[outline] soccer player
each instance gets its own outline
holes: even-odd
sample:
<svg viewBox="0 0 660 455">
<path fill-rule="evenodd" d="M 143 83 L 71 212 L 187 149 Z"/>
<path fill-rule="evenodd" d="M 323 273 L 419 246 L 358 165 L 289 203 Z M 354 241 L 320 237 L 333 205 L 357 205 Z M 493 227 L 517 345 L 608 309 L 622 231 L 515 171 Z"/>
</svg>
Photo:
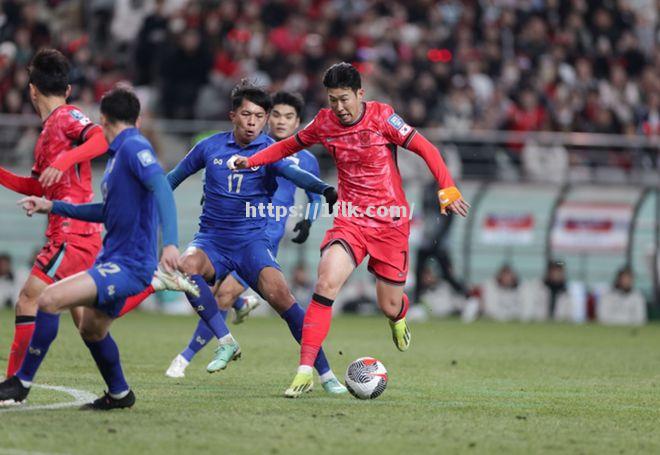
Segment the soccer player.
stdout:
<svg viewBox="0 0 660 455">
<path fill-rule="evenodd" d="M 58 331 L 59 312 L 78 307 L 83 308 L 79 331 L 108 387 L 104 396 L 82 407 L 93 410 L 106 410 L 131 407 L 136 400 L 124 377 L 117 346 L 109 332 L 109 327 L 128 297 L 141 291 L 149 284 L 158 263 L 157 246 L 157 225 L 159 218 L 162 225 L 163 249 L 160 265 L 166 270 L 175 269 L 179 257 L 175 203 L 170 186 L 150 144 L 135 126 L 140 110 L 140 104 L 134 93 L 125 88 L 118 87 L 105 94 L 101 101 L 101 121 L 105 137 L 110 144 L 107 152 L 110 156 L 102 183 L 103 203 L 78 204 L 30 196 L 20 201 L 29 216 L 35 213 L 45 213 L 105 224 L 107 232 L 103 242 L 103 249 L 91 268 L 49 286 L 39 295 L 35 329 L 25 360 L 16 375 L 0 383 L 0 402 L 20 403 L 26 399 L 35 375 Z"/>
<path fill-rule="evenodd" d="M 409 304 L 403 288 L 408 270 L 409 209 L 396 163 L 396 147 L 401 146 L 422 156 L 439 184 L 439 199 L 442 213 L 453 212 L 466 217 L 469 206 L 461 197 L 437 149 L 417 131 L 405 123 L 389 105 L 373 101 L 364 102 L 360 73 L 348 63 L 338 63 L 328 68 L 323 79 L 330 107 L 319 112 L 312 122 L 294 136 L 279 142 L 254 155 L 234 158 L 233 163 L 238 170 L 275 162 L 315 143 L 321 143 L 328 149 L 337 164 L 341 205 L 334 222 L 321 245 L 322 256 L 318 270 L 318 278 L 313 297 L 305 316 L 299 367 L 291 386 L 285 391 L 285 396 L 295 398 L 310 390 L 313 384 L 312 365 L 320 347 L 330 329 L 332 304 L 342 286 L 355 268 L 369 255 L 369 269 L 377 278 L 376 290 L 379 307 L 389 319 L 394 343 L 401 352 L 407 350 L 410 343 L 410 332 L 405 319 Z"/>
<path fill-rule="evenodd" d="M 291 136 L 299 128 L 304 102 L 300 95 L 287 92 L 278 92 L 272 98 L 273 106 L 269 116 L 268 123 L 271 137 L 279 141 Z M 277 177 L 277 188 L 272 199 L 272 204 L 275 208 L 282 207 L 281 213 L 287 213 L 283 218 L 268 217 L 266 233 L 272 247 L 272 252 L 276 257 L 280 242 L 284 234 L 290 207 L 294 204 L 296 187 L 294 183 L 282 177 Z M 184 377 L 186 368 L 192 359 L 213 337 L 212 333 L 201 319 L 187 347 L 174 358 L 166 372 L 167 376 L 175 378 Z M 248 288 L 248 284 L 234 271 L 220 283 L 216 298 L 220 308 L 227 308 Z M 309 202 L 306 212 L 307 216 L 295 225 L 294 230 L 298 235 L 291 240 L 295 243 L 303 243 L 308 238 L 311 225 L 320 212 L 320 196 L 307 190 Z M 319 165 L 313 154 L 306 150 L 302 150 L 286 159 L 318 177 L 319 173 Z M 346 389 L 332 376 L 326 375 L 330 370 L 329 365 L 323 365 L 318 373 L 325 379 L 321 385 L 329 393 L 345 393 Z M 242 303 L 250 309 L 251 303 Z M 240 314 L 241 308 L 236 313 Z"/>
<path fill-rule="evenodd" d="M 63 54 L 53 49 L 41 49 L 34 57 L 28 67 L 30 100 L 44 125 L 34 149 L 34 163 L 31 177 L 20 177 L 0 167 L 0 184 L 22 195 L 42 196 L 51 199 L 61 199 L 73 203 L 86 203 L 93 200 L 91 159 L 104 153 L 107 149 L 107 142 L 100 127 L 94 124 L 77 108 L 66 103 L 71 90 L 69 83 L 70 64 Z M 101 225 L 53 214 L 48 217 L 47 240 L 37 257 L 29 277 L 23 285 L 16 305 L 15 330 L 5 377 L 12 377 L 21 365 L 34 330 L 37 310 L 37 299 L 48 285 L 91 267 L 101 247 Z M 79 321 L 79 310 L 72 313 L 77 326 Z"/>
<path fill-rule="evenodd" d="M 230 361 L 241 357 L 240 347 L 229 331 L 208 284 L 222 280 L 234 270 L 249 286 L 259 292 L 287 323 L 294 338 L 300 341 L 304 313 L 291 294 L 273 252 L 273 248 L 266 234 L 267 216 L 257 207 L 268 206 L 277 185 L 276 177 L 285 177 L 301 188 L 324 195 L 331 207 L 336 200 L 336 192 L 334 188 L 301 169 L 289 160 L 266 166 L 259 166 L 237 173 L 231 170 L 227 161 L 238 153 L 253 154 L 273 143 L 272 139 L 262 132 L 273 103 L 265 90 L 241 83 L 232 92 L 232 108 L 230 115 L 234 130 L 214 135 L 198 143 L 168 176 L 172 188 L 176 188 L 184 179 L 205 167 L 204 202 L 199 231 L 179 261 L 179 270 L 192 278 L 199 288 L 200 296 L 196 298 L 187 293 L 188 300 L 219 342 L 214 358 L 207 366 L 207 371 L 211 373 L 224 369 Z M 321 373 L 323 382 L 332 380 L 340 386 L 328 364 L 321 349 L 312 361 Z"/>
</svg>

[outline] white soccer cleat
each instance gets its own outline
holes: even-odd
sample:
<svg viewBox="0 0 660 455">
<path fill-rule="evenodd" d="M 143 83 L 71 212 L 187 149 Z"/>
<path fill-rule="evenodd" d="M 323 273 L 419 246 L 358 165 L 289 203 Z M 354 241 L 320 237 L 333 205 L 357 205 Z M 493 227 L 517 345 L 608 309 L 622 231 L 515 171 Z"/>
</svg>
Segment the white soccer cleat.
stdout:
<svg viewBox="0 0 660 455">
<path fill-rule="evenodd" d="M 171 378 L 180 378 L 185 377 L 185 371 L 189 363 L 181 354 L 178 354 L 173 360 L 165 373 L 165 375 Z"/>
<path fill-rule="evenodd" d="M 178 271 L 168 272 L 163 270 L 159 267 L 152 278 L 151 284 L 155 291 L 161 291 L 166 290 L 179 291 L 193 295 L 195 297 L 199 297 L 199 287 L 185 275 Z"/>
<path fill-rule="evenodd" d="M 253 295 L 249 295 L 244 297 L 245 302 L 243 307 L 239 311 L 234 310 L 234 315 L 232 321 L 233 324 L 241 324 L 248 317 L 250 313 L 260 305 L 260 301 Z"/>
</svg>

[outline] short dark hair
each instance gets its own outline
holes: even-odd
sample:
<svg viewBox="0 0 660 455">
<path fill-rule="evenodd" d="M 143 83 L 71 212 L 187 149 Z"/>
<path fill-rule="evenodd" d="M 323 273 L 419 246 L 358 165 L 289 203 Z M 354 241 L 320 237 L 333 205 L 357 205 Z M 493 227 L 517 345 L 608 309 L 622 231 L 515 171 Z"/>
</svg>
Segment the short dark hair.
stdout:
<svg viewBox="0 0 660 455">
<path fill-rule="evenodd" d="M 282 104 L 287 105 L 293 107 L 296 112 L 298 118 L 302 118 L 302 113 L 304 106 L 304 99 L 299 93 L 293 92 L 280 91 L 273 95 L 272 99 L 272 103 L 273 107 L 278 104 Z"/>
<path fill-rule="evenodd" d="M 255 85 L 244 79 L 232 89 L 231 96 L 232 110 L 235 111 L 242 105 L 244 99 L 245 99 L 263 108 L 267 113 L 271 111 L 272 105 L 271 97 L 265 90 Z"/>
<path fill-rule="evenodd" d="M 109 122 L 114 123 L 120 122 L 132 125 L 135 125 L 140 113 L 140 102 L 133 90 L 125 86 L 117 86 L 104 94 L 101 100 L 100 107 L 101 113 L 106 117 Z"/>
<path fill-rule="evenodd" d="M 327 88 L 349 88 L 355 91 L 361 88 L 361 77 L 359 71 L 351 64 L 345 62 L 341 62 L 333 65 L 329 68 L 326 71 L 323 78 L 323 85 Z"/>
<path fill-rule="evenodd" d="M 44 96 L 66 96 L 67 89 L 69 85 L 70 65 L 66 57 L 59 51 L 55 49 L 41 49 L 35 55 L 28 66 L 29 83 L 33 84 Z"/>
</svg>

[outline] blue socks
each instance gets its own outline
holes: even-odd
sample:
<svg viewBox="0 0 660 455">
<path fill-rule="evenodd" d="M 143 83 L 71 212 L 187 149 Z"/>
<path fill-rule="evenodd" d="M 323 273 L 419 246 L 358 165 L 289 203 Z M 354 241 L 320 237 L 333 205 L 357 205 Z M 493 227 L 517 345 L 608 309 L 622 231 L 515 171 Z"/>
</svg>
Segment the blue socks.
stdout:
<svg viewBox="0 0 660 455">
<path fill-rule="evenodd" d="M 41 363 L 45 357 L 51 344 L 55 339 L 57 335 L 59 326 L 59 314 L 55 314 L 44 312 L 39 310 L 36 315 L 34 332 L 27 352 L 21 367 L 17 374 L 18 378 L 26 382 L 32 382 Z"/>
<path fill-rule="evenodd" d="M 84 341 L 93 357 L 101 374 L 106 382 L 110 395 L 116 395 L 128 391 L 129 387 L 124 377 L 120 361 L 119 350 L 114 340 L 109 332 L 103 340 L 95 342 Z"/>
<path fill-rule="evenodd" d="M 196 329 L 187 347 L 181 354 L 189 363 L 195 355 L 214 338 L 214 334 L 203 319 L 199 319 Z"/>
<path fill-rule="evenodd" d="M 234 302 L 232 306 L 237 312 L 245 306 L 245 302 L 244 298 L 239 296 Z"/>
<path fill-rule="evenodd" d="M 290 308 L 280 315 L 287 323 L 291 333 L 298 343 L 301 343 L 303 323 L 305 315 L 305 311 L 295 302 Z M 319 374 L 322 375 L 330 371 L 330 367 L 322 349 L 320 349 L 315 361 L 314 366 Z"/>
<path fill-rule="evenodd" d="M 200 292 L 200 296 L 196 298 L 188 294 L 186 296 L 193 308 L 198 314 L 207 324 L 214 335 L 219 339 L 229 334 L 230 332 L 225 323 L 223 315 L 218 308 L 216 301 L 210 288 L 204 279 L 201 275 L 192 275 L 190 279 L 197 284 Z"/>
</svg>

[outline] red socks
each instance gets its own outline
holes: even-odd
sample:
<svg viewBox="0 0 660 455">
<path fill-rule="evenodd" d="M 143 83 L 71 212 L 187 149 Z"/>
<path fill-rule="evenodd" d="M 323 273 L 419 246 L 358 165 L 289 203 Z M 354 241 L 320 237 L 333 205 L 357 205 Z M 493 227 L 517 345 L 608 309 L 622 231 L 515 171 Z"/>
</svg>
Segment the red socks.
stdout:
<svg viewBox="0 0 660 455">
<path fill-rule="evenodd" d="M 148 285 L 143 291 L 136 295 L 127 298 L 125 303 L 118 316 L 121 317 L 127 313 L 138 307 L 143 301 L 155 292 L 155 291 L 152 285 Z"/>
<path fill-rule="evenodd" d="M 394 319 L 395 322 L 400 320 L 404 318 L 406 315 L 409 308 L 409 300 L 406 294 L 404 292 L 403 296 L 402 305 L 401 309 L 399 313 Z"/>
<path fill-rule="evenodd" d="M 16 316 L 14 337 L 9 356 L 6 374 L 6 379 L 14 376 L 21 366 L 31 339 L 35 326 L 35 316 Z"/>
<path fill-rule="evenodd" d="M 319 351 L 329 331 L 332 317 L 332 300 L 314 293 L 311 302 L 306 312 L 303 325 L 301 345 L 300 365 L 313 366 Z"/>
</svg>

